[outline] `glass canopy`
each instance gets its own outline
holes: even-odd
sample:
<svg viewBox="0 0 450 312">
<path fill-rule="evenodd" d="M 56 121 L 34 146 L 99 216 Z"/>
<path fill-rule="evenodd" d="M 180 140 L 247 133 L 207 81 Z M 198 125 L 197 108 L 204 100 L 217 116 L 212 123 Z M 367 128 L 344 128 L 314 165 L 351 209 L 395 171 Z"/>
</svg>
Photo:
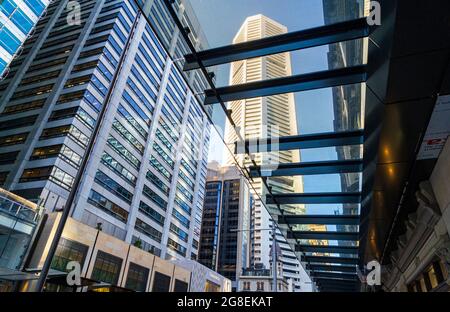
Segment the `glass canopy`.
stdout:
<svg viewBox="0 0 450 312">
<path fill-rule="evenodd" d="M 277 230 L 309 272 L 320 289 L 329 289 L 330 284 L 346 290 L 357 287 L 358 244 L 362 185 L 365 104 L 368 24 L 365 20 L 369 1 L 361 0 L 227 0 L 190 0 L 190 4 L 180 0 L 154 0 L 158 4 L 150 8 L 145 1 L 136 0 L 144 16 L 152 25 L 160 40 L 171 53 L 172 60 L 179 68 L 209 117 L 213 130 L 209 159 L 224 164 L 237 166 L 246 178 L 259 207 L 268 212 L 277 225 Z M 173 40 L 180 41 L 183 48 L 173 48 Z"/>
</svg>

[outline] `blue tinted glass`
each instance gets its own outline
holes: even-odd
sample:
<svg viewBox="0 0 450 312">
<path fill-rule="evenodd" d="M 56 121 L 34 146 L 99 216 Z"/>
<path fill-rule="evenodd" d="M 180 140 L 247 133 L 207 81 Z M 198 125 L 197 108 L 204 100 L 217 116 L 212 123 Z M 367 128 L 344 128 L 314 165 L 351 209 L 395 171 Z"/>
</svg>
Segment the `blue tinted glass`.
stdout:
<svg viewBox="0 0 450 312">
<path fill-rule="evenodd" d="M 11 17 L 11 21 L 13 21 L 16 26 L 25 34 L 28 34 L 31 30 L 34 24 L 33 24 L 32 20 L 25 15 L 25 13 L 20 10 L 17 10 Z"/>
<path fill-rule="evenodd" d="M 45 8 L 44 4 L 39 0 L 24 0 L 25 3 L 27 3 L 32 12 L 38 16 L 40 16 L 44 10 Z"/>
<path fill-rule="evenodd" d="M 12 55 L 15 54 L 15 53 L 20 46 L 21 44 L 20 40 L 13 35 L 6 27 L 2 27 L 4 28 L 0 31 L 0 45 L 8 52 Z"/>
<path fill-rule="evenodd" d="M 0 5 L 0 12 L 3 12 L 6 16 L 10 16 L 14 11 L 14 10 L 17 6 L 13 1 L 9 0 L 4 0 Z"/>
</svg>

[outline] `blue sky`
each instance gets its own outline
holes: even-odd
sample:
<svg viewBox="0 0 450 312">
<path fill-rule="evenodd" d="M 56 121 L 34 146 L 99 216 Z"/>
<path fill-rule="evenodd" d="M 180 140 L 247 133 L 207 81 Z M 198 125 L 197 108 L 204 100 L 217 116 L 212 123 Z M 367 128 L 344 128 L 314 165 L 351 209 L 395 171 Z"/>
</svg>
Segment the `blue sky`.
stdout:
<svg viewBox="0 0 450 312">
<path fill-rule="evenodd" d="M 323 15 L 322 0 L 194 0 L 190 0 L 209 42 L 210 46 L 214 47 L 231 44 L 233 38 L 242 24 L 246 17 L 257 14 L 263 14 L 279 22 L 287 27 L 289 31 L 300 30 L 323 25 Z M 299 134 L 333 131 L 333 113 L 331 89 L 325 89 L 295 94 Z M 328 47 L 324 46 L 291 53 L 293 74 L 299 74 L 309 72 L 324 70 L 328 69 L 327 58 Z M 304 179 L 305 192 L 330 191 L 340 190 L 340 183 L 338 174 L 331 176 L 309 176 Z M 336 159 L 336 153 L 334 148 L 327 149 L 302 151 L 302 161 L 307 161 L 331 159 Z M 213 135 L 210 152 L 210 160 L 216 160 L 220 162 L 223 158 L 223 144 L 217 136 Z M 228 85 L 229 65 L 219 66 L 217 76 L 217 86 Z M 224 116 L 219 106 L 216 106 L 214 118 L 217 125 L 224 129 Z M 328 213 L 332 213 L 336 206 L 329 208 Z M 310 212 L 315 208 L 309 207 Z M 323 207 L 319 210 L 324 213 Z"/>
</svg>

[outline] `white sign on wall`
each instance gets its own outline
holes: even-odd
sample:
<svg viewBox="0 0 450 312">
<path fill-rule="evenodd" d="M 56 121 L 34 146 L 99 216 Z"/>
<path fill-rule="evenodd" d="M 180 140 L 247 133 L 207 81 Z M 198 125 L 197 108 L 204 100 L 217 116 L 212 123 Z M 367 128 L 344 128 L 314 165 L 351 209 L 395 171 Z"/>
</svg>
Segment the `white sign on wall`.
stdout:
<svg viewBox="0 0 450 312">
<path fill-rule="evenodd" d="M 441 151 L 445 144 L 447 139 L 450 134 L 450 95 L 443 96 L 439 96 L 434 109 L 425 135 L 419 152 L 417 158 L 418 159 L 429 159 L 438 158 Z"/>
</svg>

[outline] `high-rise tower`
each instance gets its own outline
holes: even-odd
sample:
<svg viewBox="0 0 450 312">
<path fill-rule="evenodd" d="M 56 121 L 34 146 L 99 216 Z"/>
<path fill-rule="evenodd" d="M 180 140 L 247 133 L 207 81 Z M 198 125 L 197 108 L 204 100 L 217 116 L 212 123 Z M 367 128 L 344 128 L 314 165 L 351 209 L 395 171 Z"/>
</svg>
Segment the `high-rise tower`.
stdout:
<svg viewBox="0 0 450 312">
<path fill-rule="evenodd" d="M 230 102 L 228 107 L 231 111 L 231 117 L 235 122 L 238 129 L 232 129 L 230 124 L 226 123 L 225 138 L 228 144 L 232 144 L 239 140 L 237 130 L 245 139 L 287 136 L 297 134 L 297 121 L 294 95 L 290 93 L 264 97 L 254 98 Z M 230 84 L 234 85 L 292 75 L 290 53 L 282 53 L 274 55 L 238 61 L 231 64 L 230 79 Z M 255 206 L 253 220 L 253 224 L 255 231 L 253 237 L 253 260 L 255 264 L 263 264 L 266 268 L 270 268 L 270 256 L 271 236 L 269 231 L 260 230 L 271 227 L 271 217 L 255 195 Z M 282 34 L 287 32 L 287 27 L 263 15 L 256 15 L 247 18 L 244 22 L 233 40 L 234 44 Z M 277 238 L 283 253 L 283 272 L 287 278 L 292 278 L 296 286 L 300 288 L 299 271 L 303 269 L 295 255 L 281 234 Z M 303 185 L 301 177 L 278 177 L 267 179 L 273 193 L 303 192 Z M 273 164 L 274 160 L 283 163 L 299 162 L 299 151 L 280 152 L 253 154 L 257 164 Z M 266 191 L 261 181 L 255 181 L 254 186 L 256 193 L 264 196 Z M 248 166 L 252 164 L 251 160 L 246 158 L 242 155 L 236 155 L 240 165 Z M 283 207 L 289 209 L 295 209 L 297 214 L 304 213 L 304 206 Z M 227 163 L 232 165 L 233 161 L 229 156 Z"/>
<path fill-rule="evenodd" d="M 56 0 L 49 5 L 47 15 L 37 23 L 35 35 L 26 41 L 21 56 L 12 61 L 10 74 L 0 85 L 0 186 L 33 201 L 39 201 L 49 212 L 63 208 L 80 167 L 82 159 L 98 122 L 100 128 L 79 186 L 71 216 L 93 227 L 100 223 L 103 231 L 127 242 L 137 242 L 145 249 L 163 257 L 197 258 L 198 250 L 210 130 L 207 117 L 173 60 L 180 43 L 178 32 L 173 32 L 170 47 L 165 47 L 152 29 L 173 27 L 161 0 L 144 1 L 145 8 L 155 13 L 146 19 L 133 1 L 117 0 L 80 0 L 80 23 L 69 23 L 68 0 Z M 185 0 L 179 11 L 189 7 Z M 103 119 L 98 117 L 104 111 Z"/>
</svg>

